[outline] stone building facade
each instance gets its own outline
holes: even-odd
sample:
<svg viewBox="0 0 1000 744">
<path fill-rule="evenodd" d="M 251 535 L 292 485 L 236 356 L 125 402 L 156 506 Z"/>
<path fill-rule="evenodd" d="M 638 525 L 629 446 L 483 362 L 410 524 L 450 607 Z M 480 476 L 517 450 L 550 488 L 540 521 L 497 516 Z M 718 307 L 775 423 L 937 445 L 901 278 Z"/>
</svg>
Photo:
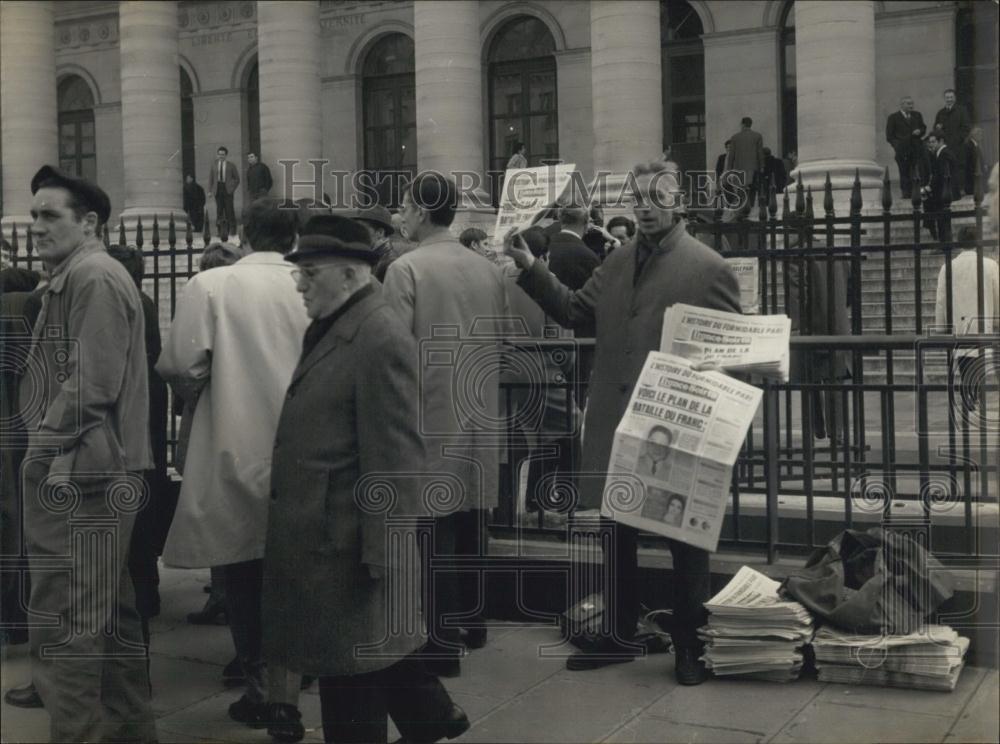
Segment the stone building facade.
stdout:
<svg viewBox="0 0 1000 744">
<path fill-rule="evenodd" d="M 904 93 L 930 121 L 950 86 L 986 130 L 986 157 L 997 160 L 996 3 L 990 1 L 856 0 L 512 0 L 368 0 L 77 1 L 63 2 L 4 0 L 0 5 L 2 214 L 5 224 L 26 220 L 29 178 L 42 162 L 61 162 L 65 168 L 97 178 L 112 198 L 114 219 L 181 212 L 181 183 L 188 170 L 205 186 L 217 147 L 224 144 L 245 173 L 247 152 L 257 151 L 280 183 L 280 160 L 325 159 L 327 171 L 502 171 L 515 141 L 525 141 L 532 166 L 556 158 L 575 163 L 588 179 L 599 170 L 620 174 L 636 161 L 657 157 L 668 144 L 684 169 L 712 169 L 725 141 L 748 115 L 777 157 L 797 150 L 803 182 L 818 185 L 830 170 L 836 187 L 847 187 L 857 169 L 873 195 L 886 165 L 898 180 L 883 124 Z M 235 197 L 238 212 L 246 195 L 242 186 Z"/>
</svg>

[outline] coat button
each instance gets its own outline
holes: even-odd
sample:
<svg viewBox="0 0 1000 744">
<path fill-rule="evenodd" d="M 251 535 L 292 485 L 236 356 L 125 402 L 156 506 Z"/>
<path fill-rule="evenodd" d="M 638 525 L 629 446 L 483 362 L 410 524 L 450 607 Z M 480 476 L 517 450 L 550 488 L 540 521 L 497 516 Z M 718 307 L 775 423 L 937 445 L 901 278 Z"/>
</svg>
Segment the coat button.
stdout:
<svg viewBox="0 0 1000 744">
<path fill-rule="evenodd" d="M 620 392 L 624 394 L 628 394 L 630 391 L 630 386 L 626 384 L 623 384 L 619 386 Z"/>
</svg>

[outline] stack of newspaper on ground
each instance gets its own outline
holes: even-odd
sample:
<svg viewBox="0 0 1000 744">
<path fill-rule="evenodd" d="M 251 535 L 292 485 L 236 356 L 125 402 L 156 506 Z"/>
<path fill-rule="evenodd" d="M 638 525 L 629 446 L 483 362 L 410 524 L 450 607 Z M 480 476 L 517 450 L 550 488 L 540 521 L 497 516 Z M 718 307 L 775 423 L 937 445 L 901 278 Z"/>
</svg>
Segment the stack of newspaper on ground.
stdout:
<svg viewBox="0 0 1000 744">
<path fill-rule="evenodd" d="M 964 656 L 969 646 L 969 639 L 961 636 L 949 626 L 931 625 L 909 635 L 854 635 L 827 626 L 818 631 L 813 642 L 819 681 L 945 691 L 954 690 L 964 664 Z"/>
<path fill-rule="evenodd" d="M 723 590 L 704 605 L 710 613 L 708 624 L 698 631 L 706 645 L 703 660 L 716 676 L 736 676 L 777 681 L 792 681 L 799 676 L 803 661 L 802 648 L 813 636 L 813 620 L 806 608 L 798 602 L 782 600 L 778 594 L 779 583 L 744 565 Z"/>
<path fill-rule="evenodd" d="M 659 351 L 683 357 L 693 362 L 711 362 L 728 372 L 747 372 L 787 382 L 789 378 L 789 344 L 791 328 L 790 317 L 782 315 L 750 316 L 707 309 L 676 303 L 665 311 Z"/>
</svg>

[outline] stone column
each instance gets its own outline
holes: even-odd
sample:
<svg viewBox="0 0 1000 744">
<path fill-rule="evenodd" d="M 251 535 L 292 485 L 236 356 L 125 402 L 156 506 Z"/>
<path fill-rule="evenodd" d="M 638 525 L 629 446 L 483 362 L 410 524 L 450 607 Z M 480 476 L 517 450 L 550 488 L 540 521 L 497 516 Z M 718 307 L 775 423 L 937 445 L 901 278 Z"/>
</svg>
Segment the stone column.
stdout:
<svg viewBox="0 0 1000 744">
<path fill-rule="evenodd" d="M 450 176 L 460 172 L 482 173 L 484 158 L 483 141 L 480 21 L 478 0 L 422 0 L 414 5 L 415 70 L 418 158 L 418 170 L 435 170 Z M 489 202 L 481 187 L 463 199 L 461 224 L 480 222 L 493 211 L 483 209 Z"/>
<path fill-rule="evenodd" d="M 178 9 L 176 0 L 153 2 L 126 0 L 119 4 L 121 76 L 122 149 L 124 162 L 125 208 L 122 215 L 130 234 L 137 219 L 142 218 L 145 240 L 149 241 L 153 215 L 157 216 L 163 229 L 160 237 L 165 240 L 165 227 L 171 213 L 183 225 L 180 101 L 178 45 Z"/>
<path fill-rule="evenodd" d="M 58 166 L 57 117 L 57 96 L 55 66 L 55 33 L 52 2 L 32 2 L 24 1 L 0 3 L 0 119 L 3 159 L 3 206 L 2 235 L 9 240 L 12 226 L 18 226 L 20 249 L 24 250 L 23 226 L 30 223 L 30 179 L 44 163 Z"/>
<path fill-rule="evenodd" d="M 271 170 L 274 182 L 272 196 L 322 199 L 322 182 L 318 190 L 315 185 L 327 169 L 322 167 L 315 169 L 308 161 L 323 158 L 320 64 L 321 55 L 319 5 L 317 0 L 290 3 L 276 0 L 258 0 L 258 52 L 261 142 L 261 157 Z M 296 165 L 287 169 L 279 164 L 279 160 L 296 160 Z"/>
<path fill-rule="evenodd" d="M 876 120 L 876 75 L 874 2 L 870 0 L 853 0 L 847 3 L 836 0 L 798 0 L 795 7 L 798 145 L 799 167 L 795 172 L 822 202 L 822 191 L 827 171 L 831 175 L 839 215 L 845 213 L 840 202 L 847 200 L 857 170 L 860 174 L 866 202 L 876 199 L 884 171 L 875 160 L 878 126 Z"/>
<path fill-rule="evenodd" d="M 625 174 L 638 162 L 658 159 L 663 151 L 661 56 L 660 45 L 660 8 L 658 0 L 638 0 L 634 2 L 619 2 L 615 0 L 592 0 L 590 5 L 594 148 L 593 157 L 595 173 L 614 173 L 607 181 L 607 193 L 599 195 L 603 202 L 615 197 Z"/>
</svg>

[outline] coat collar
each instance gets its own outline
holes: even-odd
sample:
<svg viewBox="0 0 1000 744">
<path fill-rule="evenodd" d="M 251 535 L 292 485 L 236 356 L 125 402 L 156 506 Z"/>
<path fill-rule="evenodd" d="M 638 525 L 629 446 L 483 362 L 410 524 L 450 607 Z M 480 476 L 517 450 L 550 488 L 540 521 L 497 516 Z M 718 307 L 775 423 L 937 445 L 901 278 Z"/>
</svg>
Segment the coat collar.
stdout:
<svg viewBox="0 0 1000 744">
<path fill-rule="evenodd" d="M 99 237 L 91 237 L 82 242 L 69 256 L 52 271 L 48 291 L 52 293 L 59 293 L 63 290 L 70 270 L 88 256 L 105 249 Z"/>
<path fill-rule="evenodd" d="M 254 251 L 247 254 L 238 260 L 235 264 L 280 265 L 286 267 L 289 272 L 294 268 L 292 264 L 284 260 L 283 254 L 275 251 Z"/>
<path fill-rule="evenodd" d="M 333 325 L 305 358 L 300 363 L 293 374 L 292 385 L 304 376 L 306 372 L 314 366 L 324 357 L 343 343 L 350 343 L 354 338 L 364 320 L 376 310 L 385 305 L 380 285 L 373 280 L 373 292 L 347 310 Z"/>
</svg>

